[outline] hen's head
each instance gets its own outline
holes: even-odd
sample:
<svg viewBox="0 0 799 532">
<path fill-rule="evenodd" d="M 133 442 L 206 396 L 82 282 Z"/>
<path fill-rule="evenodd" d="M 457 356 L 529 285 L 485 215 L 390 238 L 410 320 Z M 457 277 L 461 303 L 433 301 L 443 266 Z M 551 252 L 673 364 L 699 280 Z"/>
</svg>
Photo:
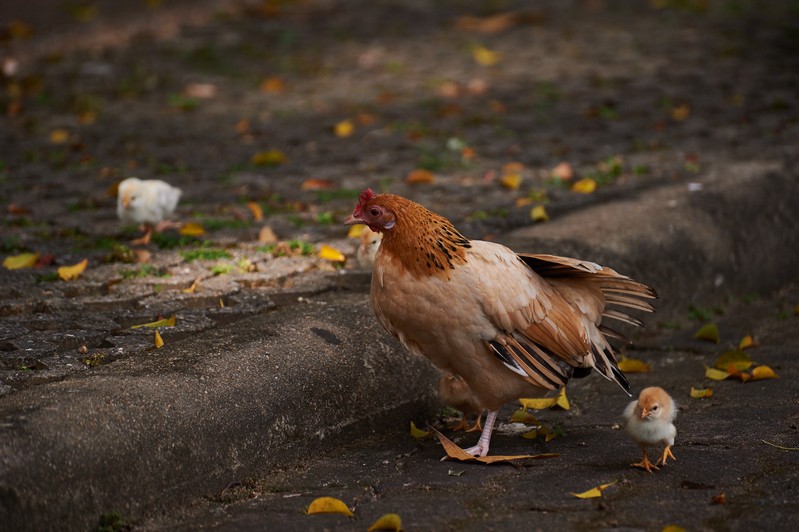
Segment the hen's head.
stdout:
<svg viewBox="0 0 799 532">
<path fill-rule="evenodd" d="M 343 222 L 347 225 L 362 224 L 366 225 L 373 231 L 379 233 L 392 229 L 396 224 L 396 216 L 387 203 L 381 200 L 381 196 L 376 194 L 369 188 L 360 193 L 359 200 L 352 214 Z"/>
</svg>

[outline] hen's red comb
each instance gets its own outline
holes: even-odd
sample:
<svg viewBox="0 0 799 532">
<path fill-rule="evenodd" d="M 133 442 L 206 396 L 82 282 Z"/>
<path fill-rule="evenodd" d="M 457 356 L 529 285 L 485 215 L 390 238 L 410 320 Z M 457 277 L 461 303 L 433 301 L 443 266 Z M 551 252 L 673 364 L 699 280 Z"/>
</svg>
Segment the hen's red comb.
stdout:
<svg viewBox="0 0 799 532">
<path fill-rule="evenodd" d="M 359 194 L 359 205 L 365 205 L 369 201 L 375 197 L 376 195 L 371 188 L 368 188 Z"/>
</svg>

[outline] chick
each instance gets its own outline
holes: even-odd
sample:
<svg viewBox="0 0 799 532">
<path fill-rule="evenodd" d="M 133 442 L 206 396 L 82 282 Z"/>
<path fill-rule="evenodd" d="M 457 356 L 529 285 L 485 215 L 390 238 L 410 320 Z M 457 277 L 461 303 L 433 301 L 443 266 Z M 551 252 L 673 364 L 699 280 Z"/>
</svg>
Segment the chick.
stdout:
<svg viewBox="0 0 799 532">
<path fill-rule="evenodd" d="M 365 270 L 371 270 L 374 263 L 376 254 L 382 239 L 382 234 L 373 231 L 365 226 L 360 236 L 360 244 L 358 248 L 356 257 L 358 265 Z"/>
<path fill-rule="evenodd" d="M 118 190 L 117 215 L 122 222 L 142 224 L 145 233 L 141 238 L 134 240 L 132 244 L 149 244 L 154 229 L 159 231 L 172 224 L 167 219 L 173 214 L 181 195 L 182 191 L 161 180 L 142 180 L 132 177 L 120 182 Z"/>
<path fill-rule="evenodd" d="M 664 443 L 665 447 L 661 458 L 657 461 L 657 465 L 665 465 L 668 456 L 676 460 L 670 449 L 675 442 L 676 430 L 673 421 L 676 415 L 676 408 L 673 400 L 665 390 L 659 387 L 649 387 L 642 390 L 637 401 L 630 402 L 624 411 L 625 429 L 639 445 L 643 452 L 643 461 L 631 465 L 644 469 L 648 472 L 659 469 L 656 465 L 650 462 L 647 453 L 648 447 Z"/>
<path fill-rule="evenodd" d="M 458 375 L 446 372 L 441 375 L 439 386 L 439 394 L 440 398 L 445 404 L 462 412 L 462 417 L 459 423 L 449 428 L 453 430 L 464 430 L 468 432 L 482 431 L 481 418 L 484 408 L 479 401 L 463 378 Z M 470 426 L 467 421 L 468 416 L 473 413 L 477 415 L 474 425 Z"/>
</svg>

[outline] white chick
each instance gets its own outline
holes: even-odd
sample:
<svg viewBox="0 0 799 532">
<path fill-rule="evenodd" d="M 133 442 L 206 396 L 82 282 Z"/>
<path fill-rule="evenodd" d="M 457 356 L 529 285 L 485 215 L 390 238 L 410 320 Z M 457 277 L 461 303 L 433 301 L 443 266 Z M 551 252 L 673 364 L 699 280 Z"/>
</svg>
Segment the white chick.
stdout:
<svg viewBox="0 0 799 532">
<path fill-rule="evenodd" d="M 360 244 L 357 250 L 356 260 L 358 264 L 361 268 L 371 270 L 375 259 L 376 254 L 382 240 L 382 233 L 378 233 L 373 231 L 367 227 L 364 228 L 360 235 Z"/>
<path fill-rule="evenodd" d="M 657 465 L 665 465 L 668 456 L 676 460 L 670 449 L 675 442 L 676 430 L 673 421 L 676 415 L 676 409 L 674 401 L 666 391 L 659 387 L 649 387 L 642 390 L 637 401 L 630 402 L 624 411 L 625 429 L 639 445 L 643 452 L 643 461 L 631 465 L 644 469 L 648 472 L 660 469 L 649 461 L 647 451 L 648 447 L 664 443 L 665 447 L 661 458 L 657 461 Z"/>
<path fill-rule="evenodd" d="M 143 224 L 146 235 L 133 241 L 134 244 L 149 244 L 153 230 L 162 230 L 171 223 L 166 221 L 174 212 L 183 191 L 161 180 L 141 180 L 132 176 L 119 184 L 118 193 L 117 213 L 121 222 Z"/>
</svg>

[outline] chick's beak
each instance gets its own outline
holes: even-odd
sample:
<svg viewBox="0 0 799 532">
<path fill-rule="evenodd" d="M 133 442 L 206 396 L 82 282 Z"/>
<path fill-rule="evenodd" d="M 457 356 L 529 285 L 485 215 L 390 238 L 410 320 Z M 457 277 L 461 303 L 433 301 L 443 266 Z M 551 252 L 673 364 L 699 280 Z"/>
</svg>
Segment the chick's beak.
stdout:
<svg viewBox="0 0 799 532">
<path fill-rule="evenodd" d="M 124 208 L 128 208 L 130 204 L 132 199 L 130 195 L 126 194 L 127 195 L 123 195 L 121 199 L 121 203 Z"/>
<path fill-rule="evenodd" d="M 641 409 L 641 412 L 640 417 L 642 420 L 647 418 L 649 414 L 649 411 L 646 409 Z"/>
</svg>

